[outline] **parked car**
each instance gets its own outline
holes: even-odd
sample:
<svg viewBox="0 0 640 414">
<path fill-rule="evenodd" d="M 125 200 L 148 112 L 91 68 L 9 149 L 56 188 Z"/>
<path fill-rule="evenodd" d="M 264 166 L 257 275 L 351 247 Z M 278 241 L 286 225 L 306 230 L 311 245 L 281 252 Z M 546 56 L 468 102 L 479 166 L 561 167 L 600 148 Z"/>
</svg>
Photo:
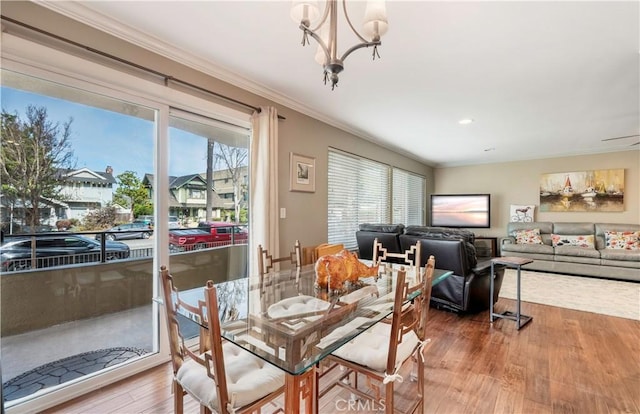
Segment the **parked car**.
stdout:
<svg viewBox="0 0 640 414">
<path fill-rule="evenodd" d="M 101 243 L 87 237 L 75 234 L 58 232 L 58 233 L 43 234 L 35 236 L 35 255 L 37 268 L 57 266 L 80 263 L 97 262 L 101 260 Z M 0 248 L 0 268 L 4 271 L 26 270 L 32 268 L 32 237 L 11 237 Z M 105 241 L 105 260 L 127 259 L 131 253 L 128 246 L 121 242 Z"/>
<path fill-rule="evenodd" d="M 150 215 L 142 215 L 135 219 L 134 222 L 142 222 L 146 224 L 153 229 L 154 225 L 154 216 Z M 170 229 L 181 228 L 181 225 L 177 216 L 168 216 L 168 228 Z"/>
<path fill-rule="evenodd" d="M 134 221 L 135 222 L 142 222 L 153 228 L 154 224 L 154 216 L 152 215 L 140 215 L 142 216 L 138 216 Z"/>
<path fill-rule="evenodd" d="M 113 241 L 113 240 L 136 239 L 148 239 L 153 232 L 152 228 L 145 222 L 136 220 L 136 221 L 119 225 L 106 230 L 102 233 L 96 234 L 95 239 L 100 241 L 102 234 L 104 234 L 107 240 Z"/>
<path fill-rule="evenodd" d="M 246 244 L 248 239 L 248 231 L 245 226 L 238 225 L 233 223 L 207 221 L 198 223 L 198 228 L 210 232 L 214 237 L 214 241 L 219 242 L 227 242 L 229 245 L 232 241 L 238 244 Z"/>
<path fill-rule="evenodd" d="M 23 225 L 15 223 L 12 225 L 13 234 L 24 234 L 43 233 L 48 232 L 59 231 L 55 226 L 47 225 L 38 225 L 34 227 L 27 225 Z"/>
<path fill-rule="evenodd" d="M 177 251 L 200 250 L 209 247 L 214 247 L 215 243 L 215 236 L 209 232 L 198 228 L 194 228 L 190 229 L 174 229 L 169 231 L 169 235 L 170 251 Z"/>
<path fill-rule="evenodd" d="M 181 227 L 180 223 L 177 216 L 169 216 L 169 229 L 176 229 Z"/>
</svg>

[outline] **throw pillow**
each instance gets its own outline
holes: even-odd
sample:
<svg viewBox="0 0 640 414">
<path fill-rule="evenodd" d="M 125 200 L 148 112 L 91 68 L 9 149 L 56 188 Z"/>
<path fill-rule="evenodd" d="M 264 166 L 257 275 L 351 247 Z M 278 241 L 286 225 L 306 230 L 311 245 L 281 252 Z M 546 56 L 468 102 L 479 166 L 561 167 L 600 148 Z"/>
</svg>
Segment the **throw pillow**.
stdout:
<svg viewBox="0 0 640 414">
<path fill-rule="evenodd" d="M 536 228 L 537 229 L 521 230 L 517 230 L 515 233 L 516 244 L 543 244 L 540 234 L 540 230 Z"/>
<path fill-rule="evenodd" d="M 594 235 L 564 235 L 552 234 L 552 243 L 553 247 L 564 246 L 572 246 L 586 248 L 594 248 L 595 246 L 594 242 L 595 238 Z"/>
<path fill-rule="evenodd" d="M 606 248 L 611 249 L 638 250 L 640 250 L 640 231 L 605 231 Z"/>
</svg>

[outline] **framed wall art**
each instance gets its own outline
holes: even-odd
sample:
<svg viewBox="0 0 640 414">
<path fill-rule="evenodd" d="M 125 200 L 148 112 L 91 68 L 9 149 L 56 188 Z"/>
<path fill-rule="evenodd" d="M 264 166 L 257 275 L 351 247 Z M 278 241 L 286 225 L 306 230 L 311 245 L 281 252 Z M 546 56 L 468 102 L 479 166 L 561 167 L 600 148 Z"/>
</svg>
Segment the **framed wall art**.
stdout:
<svg viewBox="0 0 640 414">
<path fill-rule="evenodd" d="M 290 191 L 307 192 L 315 192 L 315 158 L 309 157 L 294 153 L 290 153 Z"/>
<path fill-rule="evenodd" d="M 510 207 L 510 222 L 531 222 L 535 221 L 534 217 L 535 209 L 535 205 L 516 205 L 512 204 Z"/>
<path fill-rule="evenodd" d="M 540 181 L 540 212 L 576 212 L 581 211 L 604 212 L 617 212 L 624 211 L 624 169 L 610 169 L 608 170 L 594 170 L 560 173 L 543 174 Z"/>
</svg>

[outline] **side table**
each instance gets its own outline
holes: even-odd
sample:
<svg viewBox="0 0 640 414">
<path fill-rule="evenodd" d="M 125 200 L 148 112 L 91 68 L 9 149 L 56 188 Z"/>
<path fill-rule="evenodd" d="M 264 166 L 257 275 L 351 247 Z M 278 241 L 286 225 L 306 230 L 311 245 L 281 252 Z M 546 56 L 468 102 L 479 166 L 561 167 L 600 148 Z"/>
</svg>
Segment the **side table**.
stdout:
<svg viewBox="0 0 640 414">
<path fill-rule="evenodd" d="M 521 266 L 534 262 L 532 259 L 517 257 L 498 257 L 491 259 L 490 292 L 490 322 L 492 323 L 495 318 L 503 318 L 516 321 L 518 330 L 534 319 L 530 316 L 521 314 Z M 509 267 L 517 269 L 517 284 L 516 288 L 517 292 L 516 307 L 516 312 L 506 311 L 500 314 L 494 313 L 494 305 L 493 301 L 494 293 L 494 280 L 495 276 L 494 269 L 494 264 L 500 264 Z"/>
</svg>

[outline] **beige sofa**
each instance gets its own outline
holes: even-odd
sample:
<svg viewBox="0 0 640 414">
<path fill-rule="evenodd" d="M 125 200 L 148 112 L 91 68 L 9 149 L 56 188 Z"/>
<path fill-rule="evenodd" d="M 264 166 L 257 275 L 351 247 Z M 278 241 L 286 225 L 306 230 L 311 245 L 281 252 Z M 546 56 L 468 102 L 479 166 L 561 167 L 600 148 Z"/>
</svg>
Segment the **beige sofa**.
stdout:
<svg viewBox="0 0 640 414">
<path fill-rule="evenodd" d="M 527 257 L 535 261 L 523 267 L 523 269 L 624 280 L 640 281 L 640 241 L 634 244 L 629 242 L 629 237 L 625 236 L 627 241 L 625 248 L 616 248 L 616 236 L 620 237 L 621 232 L 640 232 L 640 225 L 635 224 L 605 223 L 533 222 L 529 223 L 509 223 L 507 230 L 508 236 L 500 240 L 500 256 L 508 256 Z M 535 237 L 536 229 L 539 230 L 539 240 Z M 582 247 L 574 245 L 581 243 Z"/>
</svg>

